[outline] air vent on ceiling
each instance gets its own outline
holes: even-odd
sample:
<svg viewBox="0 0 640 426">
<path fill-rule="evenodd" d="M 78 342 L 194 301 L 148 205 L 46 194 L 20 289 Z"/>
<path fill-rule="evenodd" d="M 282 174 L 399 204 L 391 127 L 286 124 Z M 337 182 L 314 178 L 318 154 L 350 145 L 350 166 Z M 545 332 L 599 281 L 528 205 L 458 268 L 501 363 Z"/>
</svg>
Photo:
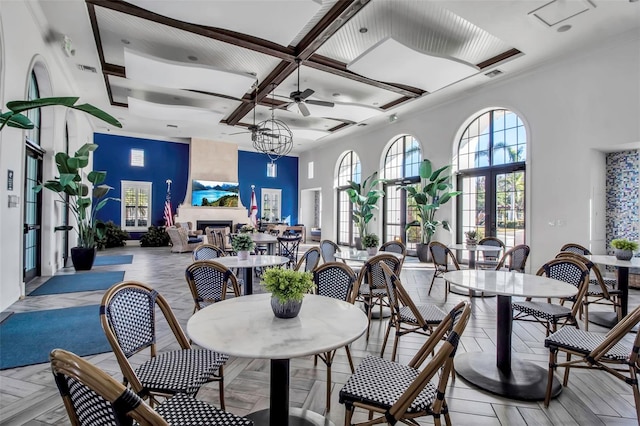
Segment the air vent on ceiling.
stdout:
<svg viewBox="0 0 640 426">
<path fill-rule="evenodd" d="M 86 65 L 81 64 L 77 64 L 78 69 L 82 71 L 92 72 L 93 73 L 97 73 L 97 69 L 94 67 Z"/>
<path fill-rule="evenodd" d="M 178 128 L 178 126 L 173 124 L 167 124 L 166 127 L 171 128 Z"/>
<path fill-rule="evenodd" d="M 486 76 L 490 78 L 493 78 L 504 73 L 501 71 L 502 70 L 496 69 L 489 72 L 485 73 Z"/>
</svg>

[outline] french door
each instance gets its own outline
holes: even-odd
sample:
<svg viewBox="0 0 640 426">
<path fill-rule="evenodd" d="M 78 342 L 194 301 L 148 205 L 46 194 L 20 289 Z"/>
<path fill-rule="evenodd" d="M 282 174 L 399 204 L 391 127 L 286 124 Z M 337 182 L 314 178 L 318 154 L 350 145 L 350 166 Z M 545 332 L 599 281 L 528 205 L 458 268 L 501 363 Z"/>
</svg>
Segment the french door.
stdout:
<svg viewBox="0 0 640 426">
<path fill-rule="evenodd" d="M 32 189 L 42 181 L 43 159 L 42 154 L 42 150 L 37 146 L 27 143 L 26 153 L 24 199 L 23 238 L 23 276 L 24 282 L 28 282 L 32 279 L 41 275 L 41 234 L 42 212 L 42 191 L 37 192 Z"/>
</svg>

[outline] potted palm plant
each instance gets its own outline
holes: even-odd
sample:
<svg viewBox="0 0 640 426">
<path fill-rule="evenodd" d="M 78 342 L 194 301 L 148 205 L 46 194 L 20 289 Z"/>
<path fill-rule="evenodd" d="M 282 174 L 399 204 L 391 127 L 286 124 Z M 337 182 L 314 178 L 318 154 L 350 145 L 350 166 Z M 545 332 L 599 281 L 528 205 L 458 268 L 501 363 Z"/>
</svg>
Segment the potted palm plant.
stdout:
<svg viewBox="0 0 640 426">
<path fill-rule="evenodd" d="M 402 185 L 400 188 L 406 191 L 409 199 L 414 203 L 409 207 L 415 209 L 418 219 L 406 224 L 407 229 L 412 226 L 419 225 L 421 232 L 421 242 L 417 246 L 417 253 L 420 261 L 427 262 L 429 257 L 428 252 L 428 247 L 437 228 L 441 226 L 448 231 L 450 231 L 450 226 L 448 220 L 437 220 L 435 216 L 440 207 L 455 197 L 461 194 L 461 191 L 451 191 L 452 188 L 450 171 L 451 165 L 441 167 L 434 171 L 430 160 L 424 159 L 421 164 L 419 170 L 419 175 L 421 179 L 421 188 L 413 184 Z"/>
<path fill-rule="evenodd" d="M 275 316 L 279 318 L 292 318 L 298 315 L 303 301 L 304 295 L 308 293 L 314 288 L 313 277 L 310 272 L 297 271 L 289 269 L 277 268 L 270 268 L 265 271 L 262 278 L 262 283 L 266 290 L 272 293 L 271 304 Z"/>
<path fill-rule="evenodd" d="M 376 179 L 377 171 L 363 180 L 362 184 L 351 181 L 347 181 L 350 187 L 345 190 L 354 206 L 352 214 L 354 222 L 358 229 L 359 235 L 356 239 L 356 247 L 362 250 L 362 239 L 368 232 L 368 224 L 373 217 L 373 211 L 378 208 L 377 203 L 379 199 L 385 195 L 384 191 L 376 188 L 382 180 Z"/>
<path fill-rule="evenodd" d="M 55 192 L 59 197 L 58 202 L 62 203 L 72 214 L 75 220 L 78 237 L 77 247 L 71 249 L 72 262 L 76 270 L 88 270 L 92 268 L 98 241 L 104 237 L 105 224 L 96 218 L 96 214 L 110 200 L 119 201 L 119 199 L 107 196 L 112 187 L 104 184 L 106 177 L 106 171 L 91 171 L 87 173 L 84 169 L 88 166 L 90 153 L 97 149 L 99 145 L 86 143 L 72 157 L 63 152 L 55 153 L 55 160 L 59 175 L 35 187 L 36 193 L 44 188 Z M 73 226 L 56 226 L 55 231 L 75 229 Z M 90 196 L 89 182 L 93 188 Z"/>
<path fill-rule="evenodd" d="M 247 260 L 251 251 L 255 248 L 255 244 L 250 233 L 241 233 L 232 237 L 231 243 L 233 250 L 237 252 L 238 258 L 241 260 Z"/>
</svg>

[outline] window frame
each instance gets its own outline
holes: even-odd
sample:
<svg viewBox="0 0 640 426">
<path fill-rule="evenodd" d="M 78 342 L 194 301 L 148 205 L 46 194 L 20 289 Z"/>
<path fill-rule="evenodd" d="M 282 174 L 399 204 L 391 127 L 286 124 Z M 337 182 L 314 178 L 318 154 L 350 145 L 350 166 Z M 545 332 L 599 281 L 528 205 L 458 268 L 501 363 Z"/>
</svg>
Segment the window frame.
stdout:
<svg viewBox="0 0 640 426">
<path fill-rule="evenodd" d="M 135 181 L 121 180 L 121 228 L 128 232 L 142 232 L 147 231 L 151 224 L 152 217 L 151 213 L 152 209 L 153 183 L 145 181 Z M 129 188 L 148 190 L 147 216 L 146 214 L 147 225 L 139 225 L 139 218 L 137 215 L 140 207 L 139 200 L 139 190 L 136 194 L 136 203 L 135 207 L 136 215 L 136 226 L 127 226 L 127 217 L 126 212 L 127 208 L 126 199 L 126 192 Z"/>
<path fill-rule="evenodd" d="M 362 177 L 362 164 L 358 155 L 355 151 L 351 150 L 346 152 L 340 157 L 336 174 L 336 180 L 337 184 L 336 191 L 336 213 L 337 235 L 336 242 L 340 245 L 355 246 L 355 238 L 359 236 L 357 228 L 353 220 L 353 205 L 350 201 L 346 190 L 352 187 L 346 181 L 352 181 L 357 183 L 361 183 Z M 347 219 L 341 220 L 344 212 L 341 206 L 347 206 Z M 342 166 L 348 158 L 349 163 L 344 167 Z M 344 170 L 349 170 L 348 174 L 340 172 Z"/>
</svg>

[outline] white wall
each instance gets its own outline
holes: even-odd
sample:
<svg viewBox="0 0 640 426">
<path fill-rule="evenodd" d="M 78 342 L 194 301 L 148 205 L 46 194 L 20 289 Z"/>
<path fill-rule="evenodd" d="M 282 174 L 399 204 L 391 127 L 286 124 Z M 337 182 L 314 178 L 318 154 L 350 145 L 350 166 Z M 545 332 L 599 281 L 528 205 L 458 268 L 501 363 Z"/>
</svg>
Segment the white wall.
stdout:
<svg viewBox="0 0 640 426">
<path fill-rule="evenodd" d="M 2 41 L 2 59 L 0 104 L 4 112 L 7 101 L 25 99 L 30 72 L 36 62 L 52 83 L 45 84 L 40 96 L 73 96 L 79 94 L 64 72 L 65 59 L 60 49 L 47 45 L 43 40 L 43 34 L 46 30 L 38 25 L 27 1 L 12 1 L 0 4 L 0 37 Z M 0 310 L 4 310 L 24 294 L 22 253 L 23 249 L 23 220 L 25 144 L 23 132 L 12 128 L 4 128 L 0 134 L 0 259 Z M 42 110 L 43 120 L 43 132 L 47 135 L 40 145 L 46 150 L 43 173 L 46 180 L 55 174 L 54 153 L 64 149 L 64 134 L 65 120 L 69 120 L 70 127 L 73 131 L 70 148 L 72 152 L 85 142 L 92 140 L 93 131 L 85 114 L 70 114 L 67 109 L 60 107 L 50 107 Z M 60 211 L 54 204 L 54 194 L 47 191 L 43 194 L 42 261 L 42 275 L 51 275 L 61 267 L 62 255 L 61 234 L 53 234 L 53 227 L 59 225 Z M 8 195 L 19 195 L 20 201 L 19 208 L 8 208 Z M 7 191 L 7 170 L 14 170 L 14 191 Z"/>
<path fill-rule="evenodd" d="M 349 149 L 356 151 L 362 161 L 363 177 L 377 169 L 386 143 L 401 133 L 413 134 L 422 144 L 424 157 L 442 165 L 452 162 L 457 133 L 466 122 L 480 111 L 493 107 L 505 107 L 518 113 L 524 121 L 528 131 L 527 188 L 527 242 L 532 249 L 528 265 L 534 271 L 547 260 L 566 242 L 576 242 L 592 246 L 596 252 L 604 253 L 604 245 L 593 232 L 604 228 L 604 155 L 596 151 L 640 142 L 640 37 L 636 31 L 606 42 L 597 48 L 513 77 L 504 76 L 455 100 L 398 120 L 390 124 L 368 127 L 367 131 L 305 153 L 300 156 L 301 171 L 312 158 L 317 170 L 334 170 L 340 154 Z M 311 181 L 301 174 L 299 184 L 301 190 L 320 186 L 325 200 L 322 214 L 323 238 L 336 238 L 334 177 L 317 173 Z M 453 218 L 454 203 L 439 213 L 440 218 Z M 444 241 L 455 236 L 440 230 L 436 237 Z M 591 223 L 592 214 L 599 223 Z"/>
</svg>

